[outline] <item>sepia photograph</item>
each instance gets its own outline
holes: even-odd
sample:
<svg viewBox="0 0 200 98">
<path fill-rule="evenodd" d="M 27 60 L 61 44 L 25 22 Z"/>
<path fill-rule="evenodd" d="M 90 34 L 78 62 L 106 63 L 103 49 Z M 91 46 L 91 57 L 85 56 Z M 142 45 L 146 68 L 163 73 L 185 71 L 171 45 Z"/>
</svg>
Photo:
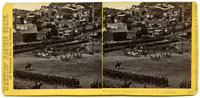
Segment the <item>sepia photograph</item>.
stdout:
<svg viewBox="0 0 200 98">
<path fill-rule="evenodd" d="M 192 18 L 192 2 L 103 2 L 103 88 L 187 88 L 191 88 L 191 40 Z"/>
<path fill-rule="evenodd" d="M 198 63 L 198 10 L 198 1 L 154 1 L 121 1 L 117 0 L 89 1 L 51 1 L 43 2 L 39 1 L 21 2 L 19 0 L 2 3 L 2 11 L 2 68 L 2 94 L 5 96 L 84 96 L 173 96 L 193 96 L 198 93 L 198 74 L 199 70 Z"/>
<path fill-rule="evenodd" d="M 14 89 L 54 89 L 77 88 L 102 88 L 102 22 L 102 2 L 68 3 L 53 3 L 13 3 L 13 56 L 14 60 L 13 63 Z"/>
<path fill-rule="evenodd" d="M 13 35 L 14 79 L 14 89 L 53 89 L 76 88 L 191 88 L 191 44 L 192 14 L 192 2 L 111 2 L 65 3 L 55 3 L 17 3 L 13 4 Z"/>
</svg>

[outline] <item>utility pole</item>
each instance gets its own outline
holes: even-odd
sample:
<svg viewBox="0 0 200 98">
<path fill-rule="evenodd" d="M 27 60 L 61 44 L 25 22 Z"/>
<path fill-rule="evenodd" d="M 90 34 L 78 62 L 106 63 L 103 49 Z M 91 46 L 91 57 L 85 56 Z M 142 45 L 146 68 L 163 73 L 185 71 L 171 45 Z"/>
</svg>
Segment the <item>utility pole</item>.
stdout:
<svg viewBox="0 0 200 98">
<path fill-rule="evenodd" d="M 92 13 L 93 18 L 92 25 L 93 23 L 93 27 L 92 34 L 93 32 L 92 43 L 92 50 L 94 54 L 94 22 L 95 24 L 94 19 L 94 1 L 93 3 L 93 12 L 92 10 L 93 15 Z"/>
<path fill-rule="evenodd" d="M 182 25 L 184 25 L 184 3 L 183 1 L 182 13 L 182 17 L 183 17 L 182 21 Z M 183 53 L 183 30 L 182 32 L 182 55 Z"/>
</svg>

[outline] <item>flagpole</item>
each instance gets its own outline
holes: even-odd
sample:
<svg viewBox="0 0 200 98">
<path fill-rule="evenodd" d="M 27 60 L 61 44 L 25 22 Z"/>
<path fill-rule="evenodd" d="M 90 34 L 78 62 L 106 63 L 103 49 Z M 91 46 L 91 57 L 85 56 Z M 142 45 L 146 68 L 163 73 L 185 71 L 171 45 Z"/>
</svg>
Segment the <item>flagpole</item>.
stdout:
<svg viewBox="0 0 200 98">
<path fill-rule="evenodd" d="M 92 10 L 93 14 L 92 17 L 93 15 L 93 35 L 92 40 L 92 44 L 93 54 L 94 52 L 94 1 L 93 4 L 93 12 Z"/>
<path fill-rule="evenodd" d="M 183 1 L 182 13 L 183 18 L 182 21 L 182 25 L 184 25 L 184 3 Z M 182 32 L 182 55 L 183 53 L 183 30 Z"/>
</svg>

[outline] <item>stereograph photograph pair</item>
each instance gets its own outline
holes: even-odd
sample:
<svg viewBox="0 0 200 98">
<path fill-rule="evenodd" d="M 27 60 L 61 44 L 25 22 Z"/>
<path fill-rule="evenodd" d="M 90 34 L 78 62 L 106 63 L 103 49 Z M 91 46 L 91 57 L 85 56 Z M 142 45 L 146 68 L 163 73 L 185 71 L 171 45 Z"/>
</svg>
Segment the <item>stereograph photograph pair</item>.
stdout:
<svg viewBox="0 0 200 98">
<path fill-rule="evenodd" d="M 198 53 L 197 3 L 193 2 L 69 2 L 47 2 L 45 3 L 8 3 L 3 7 L 2 60 L 2 90 L 5 95 L 194 95 L 197 91 Z"/>
</svg>

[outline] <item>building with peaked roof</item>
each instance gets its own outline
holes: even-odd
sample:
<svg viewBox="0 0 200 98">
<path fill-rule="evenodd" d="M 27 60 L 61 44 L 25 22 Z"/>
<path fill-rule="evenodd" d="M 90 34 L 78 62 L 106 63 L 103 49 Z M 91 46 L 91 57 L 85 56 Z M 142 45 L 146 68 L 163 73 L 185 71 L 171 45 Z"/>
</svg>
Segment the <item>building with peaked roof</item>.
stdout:
<svg viewBox="0 0 200 98">
<path fill-rule="evenodd" d="M 28 42 L 32 42 L 37 41 L 37 35 L 38 33 L 37 28 L 35 24 L 16 24 L 15 28 L 16 32 L 13 32 L 14 40 L 14 42 L 19 43 Z"/>
<path fill-rule="evenodd" d="M 111 40 L 115 41 L 119 41 L 126 40 L 127 39 L 127 35 L 128 31 L 127 26 L 125 23 L 119 22 L 121 23 L 107 23 L 106 26 L 107 24 L 106 29 L 107 29 L 106 32 L 104 32 L 103 36 L 104 34 L 104 41 L 111 41 Z"/>
</svg>

